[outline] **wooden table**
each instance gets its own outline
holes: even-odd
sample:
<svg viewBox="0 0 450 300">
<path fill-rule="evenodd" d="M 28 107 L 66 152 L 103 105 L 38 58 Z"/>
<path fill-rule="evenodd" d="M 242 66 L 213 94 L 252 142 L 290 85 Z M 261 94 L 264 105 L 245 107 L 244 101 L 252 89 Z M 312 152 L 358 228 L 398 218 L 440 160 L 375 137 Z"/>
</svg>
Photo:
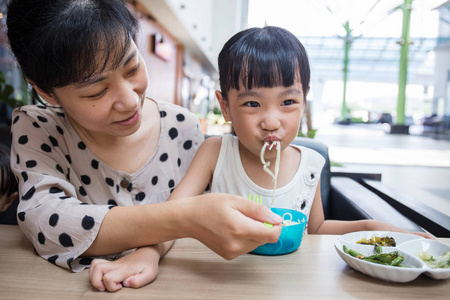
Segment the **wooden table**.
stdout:
<svg viewBox="0 0 450 300">
<path fill-rule="evenodd" d="M 179 239 L 161 263 L 159 276 L 156 281 L 140 289 L 125 288 L 115 293 L 99 292 L 90 286 L 88 271 L 74 273 L 48 263 L 35 254 L 31 245 L 17 226 L 7 225 L 0 225 L 0 299 L 95 299 L 99 298 L 148 299 L 162 298 L 167 299 L 219 299 L 289 299 L 293 298 L 314 299 L 447 299 L 450 294 L 450 280 L 434 280 L 423 275 L 409 283 L 390 283 L 371 278 L 348 267 L 335 251 L 334 242 L 338 236 L 328 235 L 306 235 L 299 250 L 287 255 L 270 257 L 247 254 L 232 261 L 226 261 L 194 239 Z M 450 245 L 450 239 L 438 239 L 446 243 Z"/>
</svg>

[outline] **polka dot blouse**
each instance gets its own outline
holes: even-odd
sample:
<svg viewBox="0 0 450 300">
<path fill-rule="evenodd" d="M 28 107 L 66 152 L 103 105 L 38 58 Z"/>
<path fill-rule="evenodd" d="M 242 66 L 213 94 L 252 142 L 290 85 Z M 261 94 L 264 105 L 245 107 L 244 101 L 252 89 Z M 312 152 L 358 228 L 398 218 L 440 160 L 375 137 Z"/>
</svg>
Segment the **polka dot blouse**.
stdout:
<svg viewBox="0 0 450 300">
<path fill-rule="evenodd" d="M 89 248 L 97 234 L 103 219 L 110 208 L 117 206 L 129 206 L 164 202 L 185 174 L 203 138 L 198 118 L 187 110 L 179 106 L 158 101 L 161 119 L 161 131 L 158 146 L 152 158 L 135 173 L 129 174 L 112 168 L 104 163 L 91 152 L 79 137 L 61 108 L 29 105 L 17 109 L 13 112 L 11 166 L 19 183 L 20 201 L 17 214 L 19 226 L 41 256 L 50 262 L 79 272 L 89 266 L 92 258 L 78 258 L 82 253 Z"/>
</svg>

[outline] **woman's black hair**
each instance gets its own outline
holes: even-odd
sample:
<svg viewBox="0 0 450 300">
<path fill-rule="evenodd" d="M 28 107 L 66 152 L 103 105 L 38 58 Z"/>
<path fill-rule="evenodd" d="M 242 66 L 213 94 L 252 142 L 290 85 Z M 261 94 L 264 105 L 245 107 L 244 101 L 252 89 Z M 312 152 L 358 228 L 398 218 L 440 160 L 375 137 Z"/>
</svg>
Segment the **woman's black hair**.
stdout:
<svg viewBox="0 0 450 300">
<path fill-rule="evenodd" d="M 5 195 L 8 197 L 14 193 L 18 191 L 18 185 L 14 174 L 11 170 L 10 165 L 10 148 L 3 144 L 0 144 L 0 170 L 1 174 L 0 187 L 0 195 Z"/>
<path fill-rule="evenodd" d="M 282 28 L 271 26 L 267 26 L 263 28 L 251 28 L 240 32 L 234 35 L 224 46 L 219 55 L 218 61 L 219 69 L 219 79 L 222 96 L 227 100 L 227 94 L 230 89 L 234 89 L 239 90 L 240 82 L 247 89 L 263 87 L 269 87 L 282 86 L 287 87 L 293 85 L 296 79 L 300 76 L 304 95 L 306 95 L 309 89 L 310 77 L 310 68 L 306 50 L 301 43 L 298 38 L 288 31 Z"/>
<path fill-rule="evenodd" d="M 137 31 L 138 23 L 135 17 L 128 8 L 124 0 L 11 0 L 8 6 L 7 15 L 7 33 L 11 49 L 15 56 L 24 76 L 45 92 L 51 92 L 53 88 L 66 86 L 75 83 L 82 83 L 108 68 L 116 69 L 130 47 L 130 43 Z M 33 90 L 33 97 L 37 96 Z"/>
</svg>

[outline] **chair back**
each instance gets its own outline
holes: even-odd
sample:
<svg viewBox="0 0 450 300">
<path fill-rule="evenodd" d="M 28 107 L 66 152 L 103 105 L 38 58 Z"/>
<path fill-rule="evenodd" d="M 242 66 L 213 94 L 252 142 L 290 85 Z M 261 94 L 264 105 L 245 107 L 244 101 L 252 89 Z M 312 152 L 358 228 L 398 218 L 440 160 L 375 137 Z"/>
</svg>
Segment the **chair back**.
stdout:
<svg viewBox="0 0 450 300">
<path fill-rule="evenodd" d="M 328 151 L 328 147 L 324 144 L 313 139 L 304 137 L 296 137 L 292 143 L 293 144 L 303 146 L 314 150 L 320 154 L 325 158 L 325 164 L 322 171 L 320 184 L 321 186 L 321 194 L 322 202 L 325 218 L 327 220 L 330 216 L 330 180 L 331 176 L 330 163 Z"/>
</svg>

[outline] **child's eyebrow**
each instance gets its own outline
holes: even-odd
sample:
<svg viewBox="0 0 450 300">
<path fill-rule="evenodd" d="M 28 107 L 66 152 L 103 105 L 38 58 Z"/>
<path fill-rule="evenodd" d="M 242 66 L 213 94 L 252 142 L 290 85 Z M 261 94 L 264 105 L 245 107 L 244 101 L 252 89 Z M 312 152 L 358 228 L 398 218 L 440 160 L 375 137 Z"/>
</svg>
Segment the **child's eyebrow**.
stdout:
<svg viewBox="0 0 450 300">
<path fill-rule="evenodd" d="M 246 90 L 244 91 L 239 93 L 237 97 L 239 99 L 249 97 L 261 97 L 261 93 L 259 92 L 254 91 L 250 90 Z"/>
<path fill-rule="evenodd" d="M 284 96 L 288 95 L 297 94 L 302 95 L 302 92 L 296 88 L 290 88 L 280 93 L 280 96 Z"/>
<path fill-rule="evenodd" d="M 248 97 L 252 97 L 261 98 L 263 92 L 256 91 L 250 90 L 247 90 L 240 92 L 237 97 L 239 99 Z M 298 89 L 294 87 L 292 87 L 287 89 L 286 89 L 279 93 L 279 96 L 282 97 L 297 94 L 300 96 L 302 95 L 302 92 Z"/>
</svg>

